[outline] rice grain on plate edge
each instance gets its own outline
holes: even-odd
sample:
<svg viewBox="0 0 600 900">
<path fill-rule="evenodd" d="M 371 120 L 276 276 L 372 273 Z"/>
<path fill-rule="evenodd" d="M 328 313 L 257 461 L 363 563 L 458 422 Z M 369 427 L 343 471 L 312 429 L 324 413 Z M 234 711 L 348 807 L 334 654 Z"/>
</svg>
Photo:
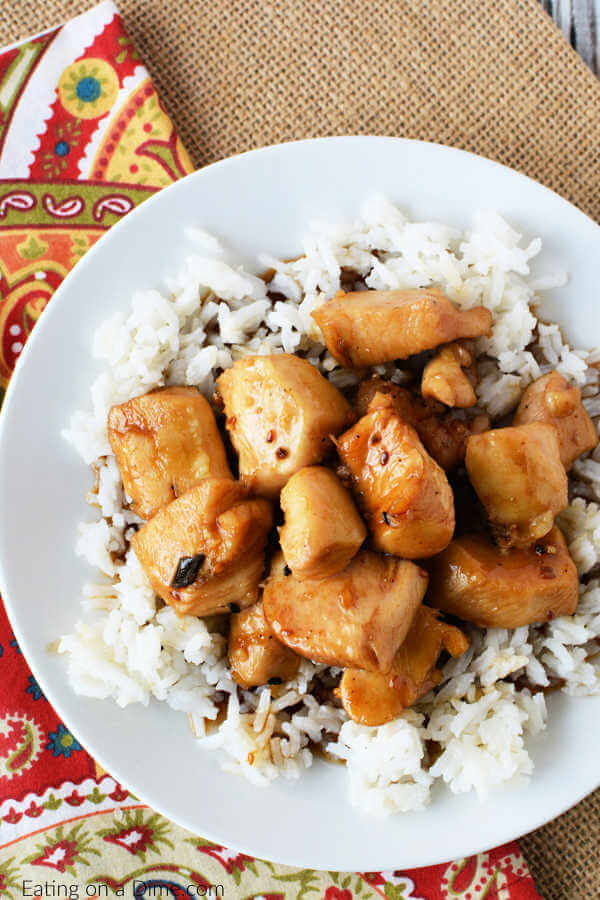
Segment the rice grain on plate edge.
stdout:
<svg viewBox="0 0 600 900">
<path fill-rule="evenodd" d="M 188 233 L 198 247 L 181 274 L 168 283 L 171 295 L 148 289 L 135 294 L 130 311 L 118 313 L 96 331 L 93 354 L 108 365 L 91 388 L 91 410 L 75 413 L 65 436 L 97 471 L 96 487 L 87 499 L 101 510 L 101 519 L 81 525 L 76 550 L 99 572 L 95 582 L 84 587 L 84 618 L 58 646 L 67 655 L 69 679 L 80 695 L 114 699 L 120 706 L 156 698 L 189 715 L 200 745 L 221 751 L 224 767 L 263 785 L 279 775 L 296 779 L 312 762 L 315 743 L 346 762 L 353 804 L 379 814 L 422 808 L 428 802 L 433 781 L 443 779 L 454 793 L 475 789 L 482 798 L 495 784 L 533 771 L 525 737 L 545 728 L 547 711 L 542 688 L 558 681 L 567 694 L 600 693 L 600 670 L 594 658 L 600 633 L 600 581 L 587 578 L 600 559 L 600 451 L 577 461 L 570 476 L 571 503 L 559 520 L 582 579 L 578 612 L 540 626 L 482 630 L 466 625 L 472 643 L 467 653 L 445 665 L 442 685 L 393 722 L 377 727 L 358 726 L 336 705 L 320 702 L 315 687 L 336 675 L 335 670 L 303 660 L 297 678 L 281 686 L 245 691 L 232 682 L 225 638 L 196 617 L 180 617 L 156 598 L 127 539 L 139 520 L 129 509 L 105 427 L 110 407 L 160 386 L 187 383 L 212 396 L 217 373 L 245 355 L 300 351 L 341 389 L 357 383 L 357 375 L 341 368 L 319 342 L 320 335 L 310 312 L 338 292 L 341 277 L 353 270 L 373 289 L 438 287 L 462 309 L 484 304 L 494 315 L 492 334 L 479 341 L 479 406 L 497 420 L 515 407 L 526 385 L 553 368 L 582 388 L 585 406 L 598 425 L 600 402 L 595 355 L 565 345 L 557 325 L 538 322 L 534 313 L 540 291 L 566 283 L 564 274 L 533 280 L 528 263 L 542 249 L 539 237 L 523 247 L 522 237 L 495 213 L 480 214 L 465 233 L 443 224 L 411 222 L 390 202 L 375 196 L 354 223 L 312 226 L 303 243 L 303 256 L 288 263 L 264 255 L 257 266 L 274 272 L 269 283 L 245 271 L 213 237 L 195 229 Z M 374 370 L 401 383 L 406 376 L 391 363 Z M 207 735 L 206 722 L 220 721 Z"/>
</svg>

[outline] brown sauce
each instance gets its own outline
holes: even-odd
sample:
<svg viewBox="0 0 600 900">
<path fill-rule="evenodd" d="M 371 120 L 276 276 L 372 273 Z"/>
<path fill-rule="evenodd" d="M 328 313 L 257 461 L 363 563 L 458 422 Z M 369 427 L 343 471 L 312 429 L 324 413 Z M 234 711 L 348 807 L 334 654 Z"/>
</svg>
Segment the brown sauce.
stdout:
<svg viewBox="0 0 600 900">
<path fill-rule="evenodd" d="M 213 733 L 225 721 L 227 714 L 228 699 L 224 699 L 214 704 L 217 706 L 218 712 L 216 718 L 213 720 L 205 718 L 206 735 Z"/>
<path fill-rule="evenodd" d="M 336 735 L 330 735 L 320 743 L 309 741 L 308 748 L 313 755 L 330 763 L 346 766 L 345 760 L 344 760 L 328 752 L 325 747 L 325 744 L 335 740 Z"/>
</svg>

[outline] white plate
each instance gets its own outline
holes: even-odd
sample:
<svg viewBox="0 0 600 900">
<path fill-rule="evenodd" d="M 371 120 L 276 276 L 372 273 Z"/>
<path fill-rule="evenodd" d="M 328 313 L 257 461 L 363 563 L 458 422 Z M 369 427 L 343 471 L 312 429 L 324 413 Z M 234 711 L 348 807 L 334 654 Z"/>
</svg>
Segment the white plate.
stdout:
<svg viewBox="0 0 600 900">
<path fill-rule="evenodd" d="M 335 221 L 355 214 L 366 196 L 380 190 L 416 216 L 466 225 L 477 208 L 496 208 L 527 234 L 543 236 L 546 260 L 552 254 L 571 271 L 570 285 L 552 296 L 544 314 L 561 322 L 569 339 L 580 347 L 593 345 L 600 330 L 599 284 L 600 229 L 581 212 L 535 182 L 484 159 L 440 146 L 396 139 L 360 137 L 316 140 L 267 148 L 217 163 L 164 190 L 130 214 L 90 250 L 58 290 L 24 350 L 8 392 L 0 422 L 0 547 L 2 591 L 18 641 L 47 697 L 84 746 L 113 775 L 156 810 L 200 835 L 257 856 L 294 865 L 333 870 L 372 870 L 416 867 L 460 857 L 503 843 L 550 820 L 599 784 L 600 698 L 572 699 L 557 694 L 550 698 L 549 728 L 531 745 L 536 769 L 529 784 L 507 785 L 482 805 L 472 796 L 436 791 L 430 809 L 385 820 L 371 819 L 351 810 L 342 766 L 317 762 L 299 782 L 278 781 L 265 790 L 220 771 L 216 757 L 194 746 L 186 716 L 157 704 L 119 709 L 113 703 L 76 697 L 67 683 L 63 660 L 47 652 L 47 645 L 72 627 L 78 615 L 82 583 L 90 574 L 74 554 L 77 521 L 92 516 L 84 501 L 91 474 L 59 435 L 74 409 L 87 406 L 89 386 L 98 369 L 90 354 L 91 337 L 98 324 L 117 309 L 127 309 L 133 289 L 160 285 L 164 276 L 178 269 L 187 251 L 184 226 L 198 225 L 227 238 L 243 255 L 266 251 L 288 258 L 298 254 L 307 223 L 315 217 Z"/>
</svg>

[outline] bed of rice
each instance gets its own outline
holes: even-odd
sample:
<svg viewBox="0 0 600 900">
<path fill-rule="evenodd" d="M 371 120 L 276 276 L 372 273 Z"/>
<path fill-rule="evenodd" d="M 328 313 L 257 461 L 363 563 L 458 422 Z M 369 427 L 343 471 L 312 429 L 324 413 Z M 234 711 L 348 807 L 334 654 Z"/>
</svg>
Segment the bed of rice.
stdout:
<svg viewBox="0 0 600 900">
<path fill-rule="evenodd" d="M 496 213 L 480 214 L 465 233 L 438 222 L 412 222 L 384 198 L 376 197 L 349 223 L 311 227 L 298 260 L 286 262 L 266 256 L 257 260 L 256 271 L 274 271 L 269 284 L 240 267 L 227 249 L 204 231 L 189 232 L 195 251 L 165 291 L 141 290 L 133 297 L 131 307 L 102 324 L 94 338 L 94 354 L 107 365 L 92 387 L 90 409 L 75 413 L 65 435 L 86 462 L 97 469 L 96 487 L 87 498 L 101 517 L 80 526 L 76 550 L 95 568 L 95 579 L 84 588 L 82 620 L 59 643 L 74 691 L 89 697 L 111 698 L 122 706 L 155 698 L 189 715 L 196 741 L 219 752 L 224 768 L 264 785 L 276 777 L 297 778 L 313 763 L 315 743 L 346 762 L 352 804 L 372 812 L 389 813 L 422 808 L 429 802 L 432 783 L 441 778 L 454 793 L 474 790 L 483 798 L 495 784 L 533 771 L 525 740 L 545 727 L 547 714 L 543 687 L 559 682 L 569 695 L 600 692 L 600 671 L 594 657 L 600 632 L 600 581 L 594 578 L 600 554 L 600 450 L 574 464 L 570 503 L 560 520 L 581 577 L 581 597 L 577 613 L 542 626 L 469 631 L 473 642 L 466 655 L 445 665 L 442 686 L 397 720 L 376 728 L 355 725 L 336 704 L 319 702 L 318 682 L 330 683 L 337 671 L 304 660 L 293 683 L 245 691 L 233 684 L 227 662 L 225 639 L 196 617 L 180 617 L 156 598 L 128 542 L 129 529 L 138 521 L 128 507 L 105 428 L 109 406 L 168 383 L 194 385 L 210 397 L 219 371 L 247 353 L 301 352 L 340 388 L 357 380 L 325 351 L 309 313 L 339 290 L 342 271 L 355 270 L 374 289 L 413 288 L 436 285 L 461 308 L 485 304 L 495 315 L 492 336 L 481 341 L 479 405 L 495 419 L 512 410 L 526 384 L 553 368 L 581 387 L 588 410 L 597 423 L 600 416 L 596 356 L 566 346 L 556 325 L 538 322 L 534 312 L 543 290 L 566 283 L 564 272 L 535 280 L 530 273 L 530 261 L 542 249 L 539 237 L 527 243 Z M 376 370 L 400 383 L 405 375 L 390 364 Z"/>
</svg>

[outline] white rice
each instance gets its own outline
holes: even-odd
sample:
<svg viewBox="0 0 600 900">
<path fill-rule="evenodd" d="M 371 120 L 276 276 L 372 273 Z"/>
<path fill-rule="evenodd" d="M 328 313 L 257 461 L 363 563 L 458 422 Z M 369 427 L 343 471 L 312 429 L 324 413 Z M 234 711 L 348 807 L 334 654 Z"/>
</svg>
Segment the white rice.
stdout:
<svg viewBox="0 0 600 900">
<path fill-rule="evenodd" d="M 81 598 L 85 617 L 60 642 L 73 688 L 84 696 L 113 699 L 121 706 L 154 698 L 188 714 L 197 742 L 220 753 L 224 767 L 262 785 L 279 776 L 296 779 L 314 761 L 311 746 L 318 743 L 346 763 L 352 804 L 379 815 L 422 808 L 429 802 L 431 786 L 441 780 L 455 793 L 475 790 L 480 796 L 515 775 L 528 776 L 533 768 L 525 737 L 546 727 L 546 704 L 542 688 L 560 679 L 567 694 L 600 693 L 600 670 L 595 657 L 600 630 L 600 581 L 582 584 L 580 605 L 574 616 L 516 630 L 468 628 L 472 643 L 468 652 L 445 666 L 442 686 L 394 722 L 374 728 L 357 725 L 334 703 L 320 703 L 312 692 L 318 681 L 331 679 L 337 672 L 304 660 L 293 683 L 244 692 L 233 683 L 227 662 L 225 639 L 196 617 L 180 617 L 157 600 L 128 542 L 129 528 L 139 520 L 129 511 L 105 427 L 110 406 L 168 383 L 194 385 L 210 397 L 218 373 L 246 354 L 300 351 L 338 386 L 356 384 L 356 374 L 343 370 L 325 350 L 310 312 L 338 291 L 342 268 L 356 271 L 370 289 L 438 287 L 462 308 L 483 304 L 495 314 L 492 334 L 478 343 L 482 354 L 479 406 L 497 419 L 514 409 L 526 384 L 554 368 L 582 389 L 589 413 L 599 420 L 598 374 L 593 354 L 568 347 L 556 325 L 538 322 L 535 315 L 541 291 L 567 282 L 562 271 L 534 280 L 528 266 L 542 246 L 539 238 L 527 242 L 496 213 L 480 214 L 465 233 L 437 222 L 411 222 L 386 199 L 375 196 L 352 223 L 313 226 L 305 238 L 300 259 L 286 262 L 263 255 L 255 270 L 274 270 L 268 293 L 264 281 L 244 270 L 215 238 L 195 228 L 187 233 L 196 250 L 168 285 L 170 294 L 140 289 L 130 307 L 104 323 L 94 337 L 93 354 L 107 365 L 92 387 L 90 409 L 75 413 L 65 435 L 86 463 L 97 467 L 97 487 L 88 498 L 101 517 L 81 525 L 76 549 L 97 572 Z M 575 463 L 571 505 L 559 518 L 581 577 L 594 573 L 600 562 L 600 452 Z M 375 370 L 401 384 L 406 374 L 389 364 Z"/>
</svg>

